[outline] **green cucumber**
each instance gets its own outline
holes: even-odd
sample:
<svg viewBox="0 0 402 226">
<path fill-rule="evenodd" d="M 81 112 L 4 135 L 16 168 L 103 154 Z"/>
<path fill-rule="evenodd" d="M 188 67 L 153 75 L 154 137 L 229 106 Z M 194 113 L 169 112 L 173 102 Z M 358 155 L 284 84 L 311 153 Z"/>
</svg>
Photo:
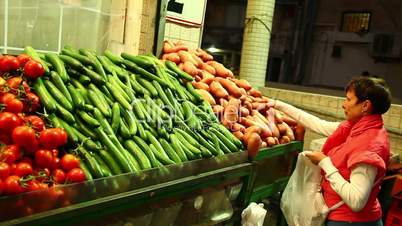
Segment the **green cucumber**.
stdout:
<svg viewBox="0 0 402 226">
<path fill-rule="evenodd" d="M 183 162 L 188 161 L 188 159 L 185 153 L 182 148 L 182 147 L 175 134 L 171 134 L 170 137 L 171 144 L 173 148 L 174 149 L 181 160 Z"/>
<path fill-rule="evenodd" d="M 59 55 L 59 58 L 66 64 L 70 67 L 71 67 L 76 70 L 81 71 L 82 71 L 84 66 L 81 62 L 74 58 L 67 55 Z"/>
<path fill-rule="evenodd" d="M 99 74 L 97 72 L 93 71 L 90 69 L 86 67 L 83 67 L 83 69 L 86 74 L 91 80 L 94 83 L 101 86 L 102 85 L 104 85 L 106 81 L 104 77 L 103 77 Z"/>
<path fill-rule="evenodd" d="M 131 61 L 139 66 L 143 68 L 149 68 L 153 66 L 154 64 L 153 62 L 139 56 L 135 56 L 131 54 L 123 52 L 122 54 L 121 52 L 121 57 L 130 61 Z"/>
<path fill-rule="evenodd" d="M 111 126 L 114 132 L 116 133 L 120 125 L 120 108 L 118 103 L 114 103 L 112 109 L 112 119 Z"/>
<path fill-rule="evenodd" d="M 150 148 L 143 139 L 137 136 L 134 136 L 133 139 L 134 141 L 140 148 L 145 154 L 150 162 L 153 168 L 158 166 L 157 161 L 157 160 L 154 154 Z"/>
<path fill-rule="evenodd" d="M 85 123 L 92 128 L 96 128 L 100 126 L 100 123 L 94 118 L 84 111 L 78 110 L 77 112 L 81 119 L 84 120 Z"/>
<path fill-rule="evenodd" d="M 70 56 L 71 57 L 75 59 L 80 61 L 82 64 L 89 65 L 93 65 L 94 63 L 86 56 L 82 55 L 77 52 L 72 51 L 67 49 L 62 49 L 61 53 L 64 55 Z"/>
<path fill-rule="evenodd" d="M 69 111 L 72 111 L 73 109 L 73 105 L 58 88 L 49 80 L 45 80 L 44 83 L 46 87 L 46 88 L 53 97 L 56 101 L 57 100 L 60 105 Z"/>
<path fill-rule="evenodd" d="M 85 103 L 85 101 L 81 94 L 71 83 L 67 84 L 67 88 L 71 96 L 72 101 L 75 107 L 79 109 L 82 109 L 84 107 Z"/>
<path fill-rule="evenodd" d="M 55 86 L 61 91 L 70 102 L 72 102 L 72 98 L 65 84 L 58 73 L 55 71 L 51 71 L 50 74 L 50 79 Z"/>
<path fill-rule="evenodd" d="M 166 67 L 174 72 L 179 76 L 184 79 L 189 80 L 187 81 L 192 81 L 195 79 L 192 76 L 183 71 L 179 68 L 177 66 L 174 62 L 169 61 L 165 61 L 165 63 Z"/>
<path fill-rule="evenodd" d="M 39 97 L 41 102 L 45 108 L 47 112 L 55 112 L 57 108 L 56 105 L 57 102 L 54 99 L 47 90 L 44 83 L 43 82 L 42 78 L 38 78 L 34 83 L 34 86 L 33 86 L 36 93 Z"/>
<path fill-rule="evenodd" d="M 150 82 L 145 79 L 141 78 L 138 78 L 137 81 L 144 87 L 145 87 L 146 91 L 147 89 L 151 95 L 151 96 L 155 97 L 158 96 L 158 92 L 153 84 L 153 83 Z M 152 81 L 155 82 L 157 81 Z"/>
<path fill-rule="evenodd" d="M 102 149 L 102 150 L 99 151 L 99 153 L 101 157 L 104 161 L 109 167 L 113 174 L 116 175 L 122 174 L 122 171 L 118 164 L 117 164 L 115 160 L 107 151 Z"/>
<path fill-rule="evenodd" d="M 182 161 L 181 159 L 171 146 L 165 139 L 160 139 L 160 143 L 162 146 L 164 150 L 167 154 L 171 160 L 172 160 L 176 163 L 181 163 Z"/>
<path fill-rule="evenodd" d="M 136 158 L 139 163 L 141 167 L 141 169 L 147 169 L 152 168 L 151 162 L 149 160 L 147 156 L 135 142 L 131 140 L 128 140 L 124 142 L 124 144 L 125 148 Z"/>
</svg>

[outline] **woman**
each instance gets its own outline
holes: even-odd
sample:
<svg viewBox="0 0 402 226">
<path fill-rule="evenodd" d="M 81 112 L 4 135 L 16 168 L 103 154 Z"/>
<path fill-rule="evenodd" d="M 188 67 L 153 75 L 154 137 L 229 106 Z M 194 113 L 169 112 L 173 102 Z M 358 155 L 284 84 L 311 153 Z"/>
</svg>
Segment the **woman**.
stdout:
<svg viewBox="0 0 402 226">
<path fill-rule="evenodd" d="M 323 147 L 322 152 L 306 152 L 306 156 L 314 163 L 321 167 L 323 176 L 322 190 L 325 201 L 329 208 L 340 201 L 344 201 L 345 204 L 328 213 L 326 226 L 342 226 L 346 225 L 355 226 L 381 226 L 382 211 L 377 196 L 380 189 L 379 181 L 384 177 L 390 154 L 388 135 L 383 125 L 382 114 L 388 111 L 391 103 L 391 94 L 384 81 L 380 79 L 364 77 L 360 77 L 351 80 L 346 87 L 346 98 L 342 105 L 346 118 L 345 122 L 327 122 L 285 103 L 278 101 L 271 103 L 275 108 L 284 112 L 306 127 L 318 133 L 328 136 L 327 140 Z"/>
</svg>

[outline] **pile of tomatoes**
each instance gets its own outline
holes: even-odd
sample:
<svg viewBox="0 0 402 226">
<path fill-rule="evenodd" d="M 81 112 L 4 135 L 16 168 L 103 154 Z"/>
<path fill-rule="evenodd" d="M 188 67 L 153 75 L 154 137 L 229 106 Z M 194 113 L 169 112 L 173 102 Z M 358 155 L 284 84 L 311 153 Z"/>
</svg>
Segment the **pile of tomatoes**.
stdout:
<svg viewBox="0 0 402 226">
<path fill-rule="evenodd" d="M 44 189 L 54 185 L 72 182 L 81 182 L 85 180 L 85 174 L 80 168 L 80 159 L 71 154 L 66 154 L 61 149 L 67 142 L 67 133 L 61 128 L 47 128 L 43 118 L 36 113 L 40 106 L 40 99 L 31 89 L 29 84 L 35 79 L 44 75 L 44 70 L 41 64 L 24 54 L 22 54 L 17 57 L 11 56 L 0 56 L 0 167 L 0 195 L 12 195 L 35 190 Z"/>
</svg>

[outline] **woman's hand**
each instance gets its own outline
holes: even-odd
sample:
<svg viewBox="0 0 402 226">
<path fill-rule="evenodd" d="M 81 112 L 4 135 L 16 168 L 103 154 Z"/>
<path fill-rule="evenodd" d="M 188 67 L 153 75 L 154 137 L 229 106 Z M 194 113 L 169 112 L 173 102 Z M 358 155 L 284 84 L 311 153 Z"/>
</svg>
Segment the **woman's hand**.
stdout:
<svg viewBox="0 0 402 226">
<path fill-rule="evenodd" d="M 323 159 L 327 156 L 322 153 L 323 152 L 315 151 L 305 151 L 303 152 L 305 156 L 309 158 L 312 163 L 316 165 Z"/>
</svg>

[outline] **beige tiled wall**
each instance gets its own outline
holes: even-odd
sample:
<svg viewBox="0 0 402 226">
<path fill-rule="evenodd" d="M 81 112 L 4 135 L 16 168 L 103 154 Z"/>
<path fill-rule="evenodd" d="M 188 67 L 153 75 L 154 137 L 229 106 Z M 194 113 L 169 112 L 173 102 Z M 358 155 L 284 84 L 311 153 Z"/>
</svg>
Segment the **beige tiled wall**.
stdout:
<svg viewBox="0 0 402 226">
<path fill-rule="evenodd" d="M 202 28 L 200 27 L 195 27 L 189 26 L 173 23 L 169 21 L 166 21 L 165 30 L 165 40 L 169 40 L 174 42 L 179 41 L 181 41 L 188 45 L 191 48 L 198 48 L 199 46 L 201 36 Z"/>
<path fill-rule="evenodd" d="M 157 12 L 158 6 L 157 8 L 158 1 L 156 0 L 147 0 L 143 2 L 143 5 L 141 19 L 141 29 L 140 40 L 139 53 L 142 54 L 151 52 L 153 50 L 154 42 L 154 38 L 156 33 L 155 26 L 156 28 L 157 18 Z"/>
<path fill-rule="evenodd" d="M 261 89 L 264 95 L 272 98 L 281 100 L 314 114 L 324 119 L 334 121 L 340 121 L 344 119 L 342 104 L 344 98 L 332 96 L 288 90 L 265 87 Z M 389 132 L 391 147 L 391 152 L 402 154 L 402 105 L 392 105 L 389 111 L 383 115 L 383 118 L 385 126 Z M 321 135 L 308 131 L 307 131 L 305 139 L 305 148 L 308 147 L 311 140 L 322 137 Z"/>
</svg>

